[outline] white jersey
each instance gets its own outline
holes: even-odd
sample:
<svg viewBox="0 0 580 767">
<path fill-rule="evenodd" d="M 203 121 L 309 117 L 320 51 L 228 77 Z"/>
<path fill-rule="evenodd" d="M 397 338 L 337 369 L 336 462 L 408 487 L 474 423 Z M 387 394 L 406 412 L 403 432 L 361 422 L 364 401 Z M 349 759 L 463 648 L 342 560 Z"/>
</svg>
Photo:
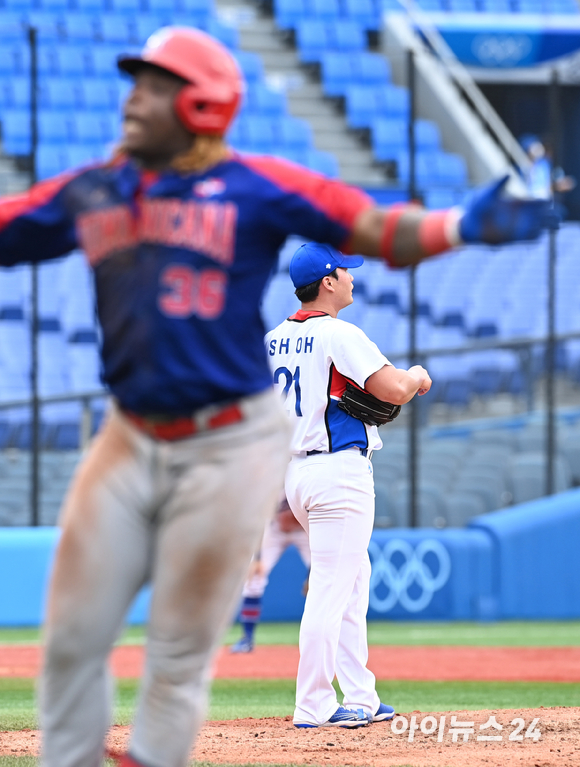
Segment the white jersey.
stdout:
<svg viewBox="0 0 580 767">
<path fill-rule="evenodd" d="M 367 425 L 339 408 L 338 403 L 348 380 L 363 388 L 368 377 L 390 363 L 377 347 L 358 327 L 322 312 L 300 310 L 266 335 L 266 349 L 275 384 L 285 398 L 285 408 L 294 428 L 290 451 L 296 455 L 311 451 L 336 452 L 352 447 L 373 450 L 383 447 L 376 427 Z"/>
</svg>

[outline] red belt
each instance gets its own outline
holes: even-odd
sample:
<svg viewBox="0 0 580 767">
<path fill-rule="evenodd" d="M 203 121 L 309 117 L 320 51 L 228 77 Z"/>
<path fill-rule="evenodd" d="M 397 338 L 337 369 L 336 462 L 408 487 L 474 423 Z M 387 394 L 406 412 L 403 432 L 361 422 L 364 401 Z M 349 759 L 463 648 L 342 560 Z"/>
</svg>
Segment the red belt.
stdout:
<svg viewBox="0 0 580 767">
<path fill-rule="evenodd" d="M 174 441 L 184 439 L 203 431 L 215 429 L 242 421 L 244 417 L 238 404 L 230 404 L 204 417 L 203 411 L 191 416 L 180 416 L 173 418 L 169 416 L 141 416 L 130 411 L 123 410 L 123 415 L 142 431 L 157 439 L 167 441 Z"/>
</svg>

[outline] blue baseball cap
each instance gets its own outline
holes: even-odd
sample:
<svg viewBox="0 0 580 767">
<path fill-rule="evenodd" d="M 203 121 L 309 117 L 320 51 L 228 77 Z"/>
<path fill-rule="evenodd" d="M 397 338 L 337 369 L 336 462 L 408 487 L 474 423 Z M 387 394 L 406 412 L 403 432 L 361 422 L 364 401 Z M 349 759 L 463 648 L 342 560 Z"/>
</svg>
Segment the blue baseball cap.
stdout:
<svg viewBox="0 0 580 767">
<path fill-rule="evenodd" d="M 347 256 L 334 249 L 330 245 L 311 242 L 301 246 L 292 257 L 289 267 L 289 273 L 295 288 L 300 288 L 310 284 L 329 274 L 337 268 L 353 268 L 361 266 L 364 262 L 364 258 L 358 255 L 354 256 Z"/>
</svg>

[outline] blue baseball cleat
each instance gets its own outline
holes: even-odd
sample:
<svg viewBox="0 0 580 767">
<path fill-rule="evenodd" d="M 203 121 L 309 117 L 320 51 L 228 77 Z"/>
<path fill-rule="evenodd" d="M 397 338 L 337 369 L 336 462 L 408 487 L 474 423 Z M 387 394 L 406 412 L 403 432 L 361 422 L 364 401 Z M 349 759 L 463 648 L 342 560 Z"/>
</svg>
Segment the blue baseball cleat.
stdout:
<svg viewBox="0 0 580 767">
<path fill-rule="evenodd" d="M 392 719 L 395 715 L 395 710 L 393 707 L 383 703 L 380 703 L 379 707 L 374 715 L 370 719 L 371 723 L 386 721 Z"/>
<path fill-rule="evenodd" d="M 254 647 L 253 642 L 246 637 L 243 637 L 230 647 L 230 652 L 235 654 L 242 653 L 249 653 L 253 651 Z"/>
<path fill-rule="evenodd" d="M 298 728 L 338 727 L 347 728 L 356 728 L 368 725 L 370 721 L 369 716 L 361 709 L 353 710 L 339 706 L 335 713 L 325 722 L 321 724 L 316 724 L 298 720 L 294 720 L 293 725 Z"/>
</svg>

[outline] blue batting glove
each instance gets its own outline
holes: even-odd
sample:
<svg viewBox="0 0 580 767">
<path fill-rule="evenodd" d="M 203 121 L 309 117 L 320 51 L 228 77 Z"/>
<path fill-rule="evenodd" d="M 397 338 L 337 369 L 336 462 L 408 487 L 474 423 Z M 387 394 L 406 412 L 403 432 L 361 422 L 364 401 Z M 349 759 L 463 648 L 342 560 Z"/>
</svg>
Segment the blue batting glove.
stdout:
<svg viewBox="0 0 580 767">
<path fill-rule="evenodd" d="M 475 191 L 464 205 L 465 212 L 459 222 L 459 233 L 463 242 L 495 244 L 506 243 L 521 240 L 533 240 L 538 238 L 544 228 L 557 228 L 558 215 L 551 201 L 536 199 L 522 199 L 502 196 L 502 192 L 510 176 L 506 176 L 492 184 Z"/>
</svg>

